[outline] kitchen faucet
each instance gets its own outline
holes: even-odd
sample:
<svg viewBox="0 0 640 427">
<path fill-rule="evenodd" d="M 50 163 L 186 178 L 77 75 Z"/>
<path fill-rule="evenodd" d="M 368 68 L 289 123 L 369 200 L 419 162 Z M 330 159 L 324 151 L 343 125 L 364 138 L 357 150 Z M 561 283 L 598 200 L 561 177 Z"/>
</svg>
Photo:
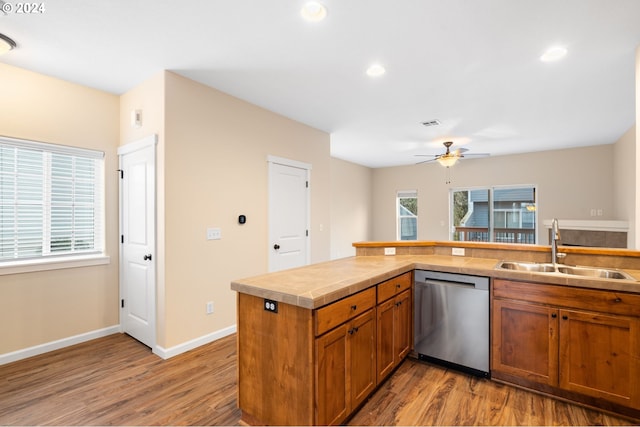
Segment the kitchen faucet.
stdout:
<svg viewBox="0 0 640 427">
<path fill-rule="evenodd" d="M 551 225 L 551 253 L 552 263 L 555 265 L 557 262 L 558 255 L 557 250 L 557 243 L 560 238 L 560 234 L 558 222 L 558 218 L 553 218 Z"/>
</svg>

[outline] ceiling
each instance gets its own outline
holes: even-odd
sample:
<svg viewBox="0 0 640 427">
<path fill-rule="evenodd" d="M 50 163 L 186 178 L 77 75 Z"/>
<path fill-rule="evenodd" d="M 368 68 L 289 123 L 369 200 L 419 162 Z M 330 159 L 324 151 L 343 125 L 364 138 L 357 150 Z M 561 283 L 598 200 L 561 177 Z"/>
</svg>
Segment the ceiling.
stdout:
<svg viewBox="0 0 640 427">
<path fill-rule="evenodd" d="M 613 143 L 635 123 L 635 52 L 640 43 L 640 0 L 323 0 L 328 12 L 325 21 L 313 23 L 302 20 L 300 10 L 306 0 L 79 0 L 45 1 L 43 14 L 0 14 L 0 32 L 16 40 L 18 47 L 0 58 L 1 62 L 121 95 L 162 70 L 170 70 L 331 134 L 331 155 L 370 167 L 413 164 L 420 160 L 415 154 L 441 154 L 443 141 L 450 140 L 475 152 L 497 155 Z M 564 45 L 569 52 L 561 61 L 546 63 L 538 59 L 552 45 Z M 385 75 L 373 79 L 365 73 L 371 63 L 381 63 L 386 69 Z M 422 122 L 438 119 L 440 126 L 424 127 Z"/>
</svg>

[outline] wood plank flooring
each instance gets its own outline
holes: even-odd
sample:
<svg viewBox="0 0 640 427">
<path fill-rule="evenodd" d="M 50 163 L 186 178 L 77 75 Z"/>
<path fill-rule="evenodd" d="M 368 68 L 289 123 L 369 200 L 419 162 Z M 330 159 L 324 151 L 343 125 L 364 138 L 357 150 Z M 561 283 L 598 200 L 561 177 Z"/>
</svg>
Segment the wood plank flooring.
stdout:
<svg viewBox="0 0 640 427">
<path fill-rule="evenodd" d="M 236 356 L 236 338 L 232 335 L 165 361 L 152 354 L 148 348 L 126 335 L 116 334 L 0 367 L 0 425 L 238 425 L 241 413 L 237 407 Z M 537 395 L 518 389 L 409 359 L 376 392 L 348 424 L 355 425 L 634 425 L 631 421 Z"/>
</svg>

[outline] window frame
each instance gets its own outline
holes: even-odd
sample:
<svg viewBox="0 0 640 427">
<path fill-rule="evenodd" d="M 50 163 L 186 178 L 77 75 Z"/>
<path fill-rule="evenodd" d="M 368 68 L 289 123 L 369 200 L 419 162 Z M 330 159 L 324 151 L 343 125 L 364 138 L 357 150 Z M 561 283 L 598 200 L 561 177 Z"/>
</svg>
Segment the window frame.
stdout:
<svg viewBox="0 0 640 427">
<path fill-rule="evenodd" d="M 538 216 L 539 196 L 537 184 L 514 184 L 512 185 L 502 185 L 469 187 L 458 187 L 449 189 L 449 230 L 448 237 L 449 241 L 454 241 L 455 226 L 454 221 L 454 212 L 453 205 L 455 192 L 464 191 L 470 192 L 475 191 L 487 191 L 488 195 L 488 234 L 489 240 L 486 242 L 499 242 L 495 237 L 495 211 L 504 213 L 504 220 L 507 221 L 507 214 L 511 212 L 518 212 L 519 222 L 521 226 L 524 218 L 521 209 L 519 210 L 500 208 L 495 209 L 495 198 L 494 194 L 496 190 L 502 190 L 528 188 L 533 189 L 534 199 L 534 229 L 523 228 L 523 230 L 533 230 L 534 243 L 518 243 L 521 244 L 529 244 L 533 245 L 538 244 L 539 221 Z"/>
<path fill-rule="evenodd" d="M 418 241 L 418 215 L 417 213 L 412 216 L 404 215 L 400 215 L 400 199 L 416 198 L 416 209 L 417 211 L 418 195 L 418 190 L 402 190 L 396 192 L 396 201 L 395 205 L 396 219 L 396 241 Z M 401 220 L 406 218 L 415 218 L 415 239 L 401 239 L 402 235 L 401 230 L 402 222 Z"/>
<path fill-rule="evenodd" d="M 14 274 L 19 273 L 108 264 L 111 258 L 106 254 L 106 211 L 105 198 L 106 194 L 105 171 L 105 155 L 103 151 L 8 137 L 0 135 L 0 145 L 11 148 L 44 152 L 42 177 L 43 181 L 43 196 L 40 202 L 43 206 L 42 231 L 42 242 L 50 244 L 48 248 L 43 248 L 41 254 L 31 257 L 6 258 L 0 261 L 0 275 Z M 99 160 L 94 165 L 93 177 L 91 181 L 95 189 L 94 200 L 90 207 L 97 210 L 92 214 L 93 231 L 92 246 L 91 250 L 77 252 L 73 249 L 56 254 L 50 252 L 52 223 L 51 214 L 52 201 L 51 190 L 53 185 L 51 179 L 53 172 L 51 159 L 57 155 L 73 156 L 84 159 L 92 159 Z M 74 202 L 70 207 L 77 206 Z"/>
</svg>

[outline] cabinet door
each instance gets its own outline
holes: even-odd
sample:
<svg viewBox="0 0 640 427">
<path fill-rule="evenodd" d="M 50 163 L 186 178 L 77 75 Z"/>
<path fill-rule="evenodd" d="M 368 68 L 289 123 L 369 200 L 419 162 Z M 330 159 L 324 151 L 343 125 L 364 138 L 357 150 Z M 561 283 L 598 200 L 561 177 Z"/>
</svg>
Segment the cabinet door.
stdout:
<svg viewBox="0 0 640 427">
<path fill-rule="evenodd" d="M 639 320 L 635 318 L 577 311 L 560 310 L 560 386 L 565 389 L 600 398 L 634 408 L 640 408 L 640 337 Z"/>
<path fill-rule="evenodd" d="M 395 365 L 395 352 L 394 339 L 395 329 L 394 325 L 395 319 L 395 299 L 391 299 L 377 306 L 377 382 L 380 383 L 393 369 Z"/>
<path fill-rule="evenodd" d="M 413 322 L 412 318 L 411 301 L 412 303 L 411 292 L 412 291 L 408 290 L 397 296 L 394 300 L 395 309 L 394 344 L 395 363 L 398 364 L 407 356 L 411 349 L 412 329 Z"/>
<path fill-rule="evenodd" d="M 317 377 L 316 382 L 317 386 L 316 397 L 317 401 L 316 414 L 316 423 L 320 425 L 333 425 L 341 423 L 346 417 L 348 412 L 347 391 L 347 331 L 348 325 L 344 324 L 316 339 L 317 363 Z"/>
<path fill-rule="evenodd" d="M 370 310 L 351 321 L 348 330 L 348 380 L 347 387 L 349 399 L 347 406 L 349 413 L 355 409 L 374 389 L 376 385 L 376 319 L 375 310 Z"/>
<path fill-rule="evenodd" d="M 495 299 L 492 314 L 492 375 L 499 379 L 502 373 L 553 386 L 558 385 L 558 309 L 527 303 Z"/>
</svg>

